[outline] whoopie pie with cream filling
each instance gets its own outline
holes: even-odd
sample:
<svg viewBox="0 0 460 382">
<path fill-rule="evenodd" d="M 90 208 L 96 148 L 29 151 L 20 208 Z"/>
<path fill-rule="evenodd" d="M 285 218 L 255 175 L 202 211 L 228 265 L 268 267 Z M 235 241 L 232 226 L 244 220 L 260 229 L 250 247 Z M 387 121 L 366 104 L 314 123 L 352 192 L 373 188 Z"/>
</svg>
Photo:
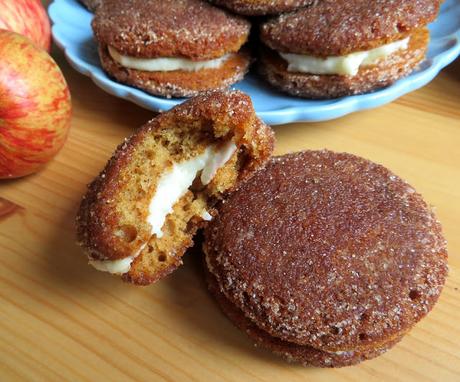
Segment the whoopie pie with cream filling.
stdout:
<svg viewBox="0 0 460 382">
<path fill-rule="evenodd" d="M 308 365 L 335 367 L 351 365 L 380 355 L 397 343 L 405 334 L 434 307 L 447 277 L 447 249 L 441 226 L 432 210 L 413 187 L 384 167 L 354 155 L 323 150 L 294 153 L 274 158 L 219 206 L 217 216 L 205 229 L 204 250 L 207 277 L 210 289 L 225 314 L 257 344 L 293 361 Z"/>
<path fill-rule="evenodd" d="M 250 55 L 239 50 L 247 40 L 250 29 L 250 23 L 239 16 L 233 15 L 204 1 L 198 0 L 106 0 L 97 10 L 92 25 L 95 37 L 99 45 L 99 53 L 102 66 L 107 73 L 118 81 L 141 89 L 151 94 L 169 97 L 181 97 L 192 96 L 204 91 L 223 89 L 242 79 L 249 68 Z"/>
<path fill-rule="evenodd" d="M 260 31 L 261 39 L 267 48 L 262 49 L 259 68 L 262 75 L 276 88 L 293 95 L 312 99 L 331 98 L 370 92 L 389 85 L 412 72 L 424 60 L 429 40 L 429 32 L 425 25 L 435 19 L 439 10 L 439 0 L 321 0 L 309 7 L 271 19 L 262 25 Z"/>
</svg>

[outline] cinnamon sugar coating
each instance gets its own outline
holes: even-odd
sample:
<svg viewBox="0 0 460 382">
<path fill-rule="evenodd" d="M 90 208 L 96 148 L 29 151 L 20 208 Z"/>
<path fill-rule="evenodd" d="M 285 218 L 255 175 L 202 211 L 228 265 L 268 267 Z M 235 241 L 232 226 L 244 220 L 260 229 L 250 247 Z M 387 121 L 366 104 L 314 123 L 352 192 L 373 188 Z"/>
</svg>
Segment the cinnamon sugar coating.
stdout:
<svg viewBox="0 0 460 382">
<path fill-rule="evenodd" d="M 151 94 L 168 97 L 188 97 L 195 96 L 202 92 L 210 90 L 223 90 L 239 81 L 243 79 L 249 68 L 251 62 L 251 58 L 248 52 L 244 51 L 232 54 L 219 68 L 211 69 L 204 69 L 194 72 L 177 70 L 175 71 L 158 71 L 150 72 L 126 68 L 114 61 L 108 52 L 107 47 L 99 47 L 99 55 L 102 67 L 107 73 L 118 81 L 143 90 Z"/>
<path fill-rule="evenodd" d="M 104 0 L 80 0 L 90 11 L 94 11 L 101 5 Z"/>
<path fill-rule="evenodd" d="M 264 331 L 242 313 L 243 312 L 230 302 L 220 290 L 215 278 L 205 267 L 206 280 L 209 289 L 222 311 L 236 327 L 243 331 L 255 344 L 284 358 L 288 361 L 302 364 L 303 366 L 328 367 L 342 367 L 354 365 L 359 363 L 379 356 L 383 354 L 401 340 L 402 336 L 390 340 L 383 345 L 372 349 L 342 352 L 334 353 L 321 351 L 310 346 L 300 345 L 290 342 L 284 341 L 271 335 Z"/>
<path fill-rule="evenodd" d="M 266 49 L 261 50 L 261 56 L 258 66 L 259 72 L 270 84 L 282 91 L 295 96 L 313 99 L 328 99 L 371 92 L 390 85 L 399 79 L 408 75 L 419 66 L 425 57 L 429 41 L 429 32 L 425 27 L 410 34 L 409 48 L 395 52 L 389 56 L 379 60 L 375 65 L 361 67 L 356 76 L 336 75 L 321 75 L 288 71 L 286 62 L 279 56 L 277 52 Z"/>
<path fill-rule="evenodd" d="M 288 53 L 308 54 L 320 57 L 347 55 L 352 52 L 369 50 L 382 45 L 401 39 L 410 32 L 424 26 L 435 19 L 439 10 L 439 0 L 321 0 L 311 6 L 292 13 L 281 15 L 261 25 L 260 31 L 261 39 L 267 46 L 279 52 Z"/>
<path fill-rule="evenodd" d="M 211 2 L 217 5 L 225 7 L 238 14 L 250 16 L 257 16 L 273 14 L 277 14 L 290 11 L 312 4 L 315 0 L 211 0 Z"/>
<path fill-rule="evenodd" d="M 447 251 L 440 225 L 431 209 L 411 186 L 384 167 L 350 154 L 325 151 L 306 151 L 275 158 L 220 206 L 218 217 L 206 228 L 204 247 L 208 267 L 228 300 L 264 331 L 277 338 L 325 351 L 351 351 L 375 349 L 405 333 L 432 309 L 443 287 L 447 273 Z"/>
<path fill-rule="evenodd" d="M 123 55 L 146 58 L 165 57 L 184 57 L 194 60 L 206 60 L 220 57 L 229 52 L 236 52 L 246 42 L 250 28 L 250 23 L 242 18 L 215 7 L 204 1 L 198 0 L 154 0 L 150 1 L 136 0 L 107 0 L 97 9 L 92 25 L 96 39 L 102 44 L 112 46 Z"/>
</svg>

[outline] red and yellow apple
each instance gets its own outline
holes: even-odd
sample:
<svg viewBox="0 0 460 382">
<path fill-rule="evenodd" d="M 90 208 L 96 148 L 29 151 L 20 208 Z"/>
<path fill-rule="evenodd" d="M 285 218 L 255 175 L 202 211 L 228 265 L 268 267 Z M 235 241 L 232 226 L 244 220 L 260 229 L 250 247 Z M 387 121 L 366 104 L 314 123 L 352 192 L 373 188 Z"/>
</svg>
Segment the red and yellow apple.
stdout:
<svg viewBox="0 0 460 382">
<path fill-rule="evenodd" d="M 41 0 L 0 0 L 0 29 L 7 29 L 29 37 L 35 44 L 50 52 L 51 41 L 50 26 L 50 22 L 45 9 L 42 4 Z"/>
<path fill-rule="evenodd" d="M 0 179 L 20 177 L 36 172 L 55 156 L 62 147 L 67 137 L 71 118 L 71 102 L 69 90 L 61 71 L 49 54 L 35 45 L 27 38 L 14 32 L 4 30 L 0 30 Z"/>
</svg>

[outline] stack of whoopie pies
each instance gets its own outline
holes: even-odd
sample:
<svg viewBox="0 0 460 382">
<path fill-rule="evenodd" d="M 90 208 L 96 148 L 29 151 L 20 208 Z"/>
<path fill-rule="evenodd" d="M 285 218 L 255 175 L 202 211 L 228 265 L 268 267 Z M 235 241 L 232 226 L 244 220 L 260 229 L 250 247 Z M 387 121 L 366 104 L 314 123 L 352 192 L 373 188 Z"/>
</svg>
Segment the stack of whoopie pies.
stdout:
<svg viewBox="0 0 460 382">
<path fill-rule="evenodd" d="M 247 42 L 251 23 L 242 17 L 258 16 L 250 20 L 255 26 L 255 50 L 259 58 L 258 70 L 262 77 L 277 89 L 295 96 L 314 99 L 331 98 L 370 92 L 389 85 L 416 69 L 425 56 L 429 40 L 427 24 L 437 17 L 440 2 L 436 0 L 346 0 L 260 0 L 173 0 L 83 0 L 92 9 L 97 11 L 92 25 L 99 49 L 102 68 L 117 81 L 142 89 L 152 94 L 169 97 L 189 97 L 204 91 L 227 88 L 243 78 L 248 70 L 251 61 L 248 48 L 241 51 L 241 47 Z"/>
</svg>

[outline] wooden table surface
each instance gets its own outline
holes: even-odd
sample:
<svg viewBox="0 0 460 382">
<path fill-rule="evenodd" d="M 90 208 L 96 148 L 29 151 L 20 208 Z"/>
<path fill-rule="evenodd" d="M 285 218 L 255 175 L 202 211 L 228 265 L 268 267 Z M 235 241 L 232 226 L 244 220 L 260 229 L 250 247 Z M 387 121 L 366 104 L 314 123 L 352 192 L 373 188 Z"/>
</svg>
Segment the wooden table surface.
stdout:
<svg viewBox="0 0 460 382">
<path fill-rule="evenodd" d="M 326 148 L 354 153 L 387 166 L 414 186 L 436 210 L 449 243 L 450 275 L 439 302 L 432 313 L 413 329 L 396 347 L 380 358 L 352 367 L 333 370 L 308 368 L 291 365 L 253 346 L 220 312 L 207 292 L 203 279 L 199 256 L 189 256 L 177 272 L 155 285 L 143 288 L 132 286 L 88 266 L 85 257 L 75 243 L 74 216 L 86 184 L 100 171 L 119 142 L 151 117 L 153 113 L 102 92 L 88 79 L 72 70 L 58 51 L 54 55 L 66 76 L 73 96 L 74 114 L 71 132 L 66 146 L 53 162 L 39 174 L 22 179 L 0 182 L 0 381 L 61 381 L 65 380 L 80 381 L 138 380 L 153 381 L 398 381 L 460 381 L 460 60 L 443 71 L 431 84 L 382 108 L 358 113 L 337 120 L 320 123 L 301 123 L 276 127 L 277 154 L 304 149 Z"/>
</svg>

